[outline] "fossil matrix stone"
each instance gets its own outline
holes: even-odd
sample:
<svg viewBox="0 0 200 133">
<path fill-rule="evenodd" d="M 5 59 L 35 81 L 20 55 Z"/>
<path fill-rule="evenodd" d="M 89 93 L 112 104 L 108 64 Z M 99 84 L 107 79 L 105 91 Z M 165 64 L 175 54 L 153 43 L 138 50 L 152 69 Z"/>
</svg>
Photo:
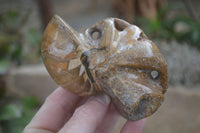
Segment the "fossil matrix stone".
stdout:
<svg viewBox="0 0 200 133">
<path fill-rule="evenodd" d="M 132 25 L 120 19 L 112 18 L 103 19 L 82 32 L 77 32 L 60 18 L 56 14 L 49 23 L 45 31 L 43 40 L 42 49 L 43 61 L 51 77 L 55 80 L 57 84 L 80 96 L 92 95 L 100 93 L 105 93 L 111 97 L 113 103 L 122 116 L 133 121 L 138 120 L 151 115 L 156 111 L 163 101 L 163 94 L 165 93 L 168 86 L 168 78 L 167 65 L 161 53 L 154 43 L 148 39 L 141 29 L 134 25 Z"/>
</svg>

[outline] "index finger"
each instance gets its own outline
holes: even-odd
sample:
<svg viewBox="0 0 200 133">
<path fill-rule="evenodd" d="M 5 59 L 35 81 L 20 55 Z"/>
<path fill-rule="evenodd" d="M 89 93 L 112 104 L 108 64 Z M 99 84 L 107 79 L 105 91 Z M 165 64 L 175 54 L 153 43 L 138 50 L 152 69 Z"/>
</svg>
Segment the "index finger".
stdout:
<svg viewBox="0 0 200 133">
<path fill-rule="evenodd" d="M 122 130 L 121 133 L 142 133 L 142 131 L 146 121 L 146 119 L 142 119 L 138 121 L 127 121 Z"/>
<path fill-rule="evenodd" d="M 29 124 L 28 124 L 23 133 L 27 133 L 38 132 L 42 133 L 43 131 L 44 133 L 51 132 L 56 132 L 62 127 L 66 120 L 70 118 L 80 98 L 81 97 L 79 97 L 60 87 L 59 87 L 49 96 L 47 98 L 45 102 Z"/>
</svg>

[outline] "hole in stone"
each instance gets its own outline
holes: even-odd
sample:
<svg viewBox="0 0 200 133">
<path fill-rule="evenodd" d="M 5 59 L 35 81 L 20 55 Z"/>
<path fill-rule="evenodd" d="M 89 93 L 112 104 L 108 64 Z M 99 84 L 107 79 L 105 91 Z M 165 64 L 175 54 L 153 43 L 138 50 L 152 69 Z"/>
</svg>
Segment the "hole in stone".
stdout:
<svg viewBox="0 0 200 133">
<path fill-rule="evenodd" d="M 130 24 L 120 19 L 114 19 L 114 23 L 115 27 L 118 31 L 123 31 L 126 27 L 130 25 Z"/>
<path fill-rule="evenodd" d="M 92 39 L 96 40 L 100 38 L 101 36 L 101 31 L 98 29 L 94 29 L 91 33 L 91 35 Z"/>
<path fill-rule="evenodd" d="M 138 40 L 147 39 L 148 39 L 144 33 L 142 31 L 139 36 Z"/>
<path fill-rule="evenodd" d="M 151 76 L 153 79 L 157 79 L 159 75 L 159 72 L 155 70 L 151 71 Z"/>
</svg>

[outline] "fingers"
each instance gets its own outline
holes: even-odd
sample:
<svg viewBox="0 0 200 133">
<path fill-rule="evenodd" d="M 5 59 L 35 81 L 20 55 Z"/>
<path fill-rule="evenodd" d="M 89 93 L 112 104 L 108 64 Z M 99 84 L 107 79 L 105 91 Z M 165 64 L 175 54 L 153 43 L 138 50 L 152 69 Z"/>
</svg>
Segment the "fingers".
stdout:
<svg viewBox="0 0 200 133">
<path fill-rule="evenodd" d="M 67 91 L 60 87 L 54 91 L 46 100 L 42 107 L 41 108 L 24 130 L 24 132 L 22 133 L 49 133 L 56 132 L 62 127 L 66 120 L 70 118 L 74 110 L 79 99 L 79 97 Z"/>
<path fill-rule="evenodd" d="M 103 120 L 96 130 L 95 133 L 111 133 L 111 132 L 118 121 L 120 117 L 120 115 L 116 109 L 113 104 L 109 107 L 109 108 L 107 113 Z"/>
<path fill-rule="evenodd" d="M 60 133 L 67 133 L 65 132 L 74 133 L 93 133 L 97 127 L 101 122 L 105 115 L 108 109 L 110 101 L 110 98 L 106 95 L 100 95 L 98 96 L 94 96 L 88 99 L 88 101 L 84 104 L 76 109 L 73 115 L 70 119 L 59 132 Z"/>
<path fill-rule="evenodd" d="M 113 106 L 109 107 L 110 99 L 108 96 L 104 95 L 89 98 L 86 103 L 82 105 L 75 110 L 75 109 L 79 103 L 80 98 L 73 94 L 62 88 L 58 88 L 48 97 L 44 104 L 29 124 L 28 124 L 23 133 L 53 133 L 57 132 L 62 133 L 68 132 L 79 133 L 79 132 L 84 133 L 91 133 L 95 132 L 97 133 L 102 132 L 106 133 L 110 132 L 120 116 Z M 121 133 L 141 133 L 145 122 L 145 119 L 135 122 L 128 121 L 122 129 Z M 64 124 L 69 118 L 69 120 L 64 126 Z M 59 130 L 63 125 L 63 128 L 59 131 Z"/>
<path fill-rule="evenodd" d="M 146 119 L 141 119 L 143 120 L 135 121 L 127 121 L 121 132 L 122 133 L 142 133 L 142 131 L 146 121 Z"/>
</svg>

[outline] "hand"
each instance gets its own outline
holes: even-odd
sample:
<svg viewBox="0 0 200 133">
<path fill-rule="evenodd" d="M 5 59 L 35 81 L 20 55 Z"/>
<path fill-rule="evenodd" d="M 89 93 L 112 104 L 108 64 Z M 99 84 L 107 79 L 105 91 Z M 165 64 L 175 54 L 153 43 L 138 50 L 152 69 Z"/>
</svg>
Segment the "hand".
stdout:
<svg viewBox="0 0 200 133">
<path fill-rule="evenodd" d="M 76 95 L 69 92 L 63 88 L 59 87 L 48 97 L 43 105 L 28 125 L 24 129 L 23 133 L 80 133 L 111 133 L 113 128 L 120 117 L 114 106 L 110 104 L 110 98 L 106 95 L 93 96 L 89 98 L 82 98 Z M 145 122 L 145 119 L 135 122 L 127 121 L 123 128 L 122 127 L 121 133 L 141 133 Z"/>
</svg>

